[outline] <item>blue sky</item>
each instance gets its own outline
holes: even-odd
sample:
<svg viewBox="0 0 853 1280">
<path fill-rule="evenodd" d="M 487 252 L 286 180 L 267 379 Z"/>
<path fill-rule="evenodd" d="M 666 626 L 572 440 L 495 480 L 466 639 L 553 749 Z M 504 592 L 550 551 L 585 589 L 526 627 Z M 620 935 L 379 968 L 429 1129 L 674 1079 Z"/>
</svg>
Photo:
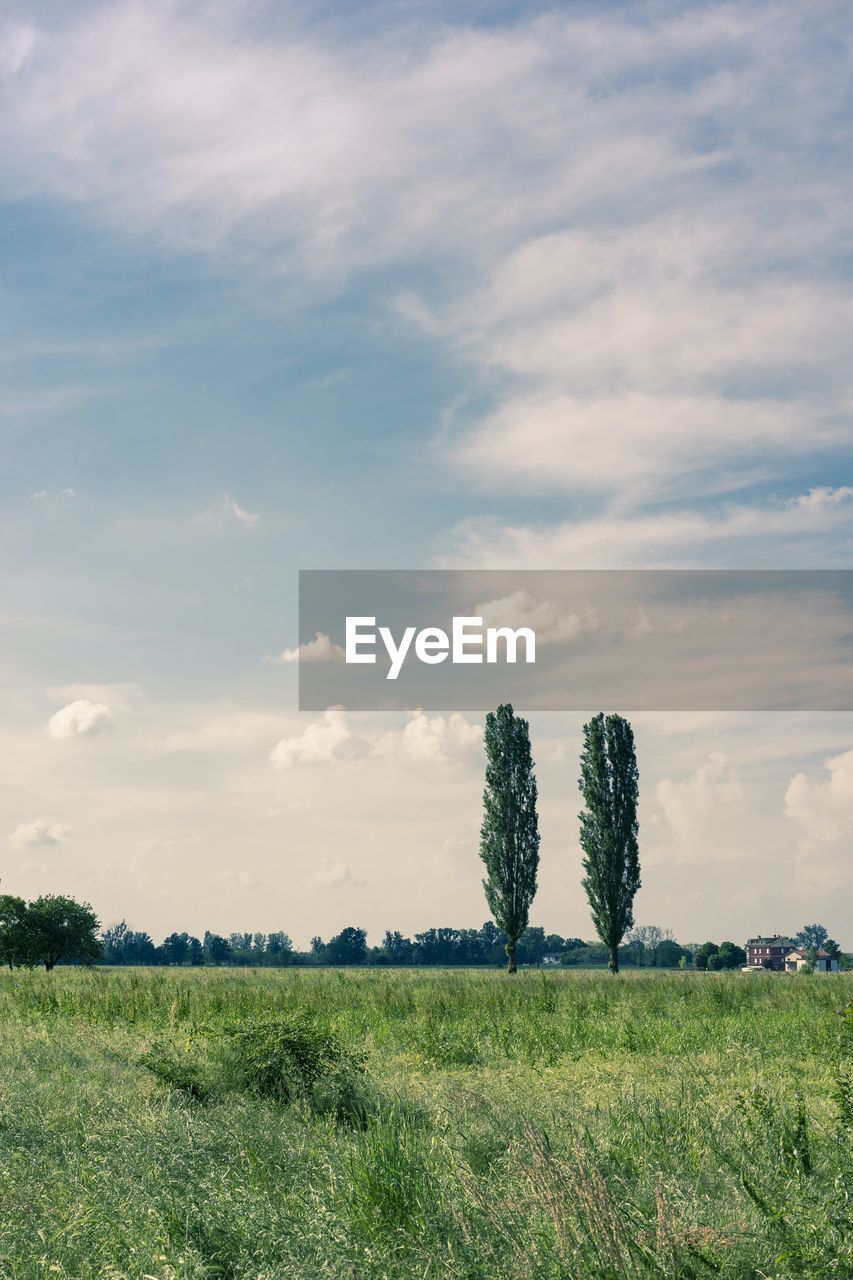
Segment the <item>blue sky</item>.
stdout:
<svg viewBox="0 0 853 1280">
<path fill-rule="evenodd" d="M 127 913 L 145 927 L 286 927 L 297 937 L 359 920 L 372 928 L 440 924 L 451 900 L 462 925 L 482 915 L 476 854 L 480 749 L 460 724 L 419 717 L 315 725 L 320 760 L 296 746 L 311 727 L 295 713 L 293 668 L 273 661 L 294 639 L 298 567 L 848 566 L 851 546 L 851 18 L 846 4 L 557 4 L 195 5 L 155 2 L 7 5 L 0 31 L 0 307 L 2 311 L 2 675 L 7 705 L 0 815 L 10 835 L 3 882 L 28 893 L 56 886 L 87 895 L 106 917 Z M 780 856 L 788 869 L 771 912 L 781 928 L 850 908 L 846 841 L 853 812 L 850 724 L 842 716 L 799 720 L 788 736 L 766 722 L 648 722 L 645 741 L 650 869 L 642 915 L 688 934 L 766 930 L 767 872 Z M 577 889 L 573 721 L 542 722 L 543 770 L 553 769 L 553 838 L 540 915 L 550 927 L 589 932 Z M 715 867 L 693 905 L 663 890 L 702 860 L 683 851 L 692 842 Z M 728 894 L 732 847 L 752 864 L 736 911 Z M 339 816 L 315 813 L 331 786 L 340 797 Z M 49 732 L 50 716 L 78 702 L 86 708 Z M 719 816 L 718 843 L 707 846 L 708 812 Z"/>
</svg>

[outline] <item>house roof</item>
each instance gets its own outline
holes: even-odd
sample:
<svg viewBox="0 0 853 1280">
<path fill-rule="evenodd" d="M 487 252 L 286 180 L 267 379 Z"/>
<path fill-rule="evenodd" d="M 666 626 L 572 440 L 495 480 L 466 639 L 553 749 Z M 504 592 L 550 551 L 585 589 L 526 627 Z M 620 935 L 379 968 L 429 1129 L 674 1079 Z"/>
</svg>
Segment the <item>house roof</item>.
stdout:
<svg viewBox="0 0 853 1280">
<path fill-rule="evenodd" d="M 777 934 L 772 936 L 760 936 L 749 938 L 747 942 L 747 946 L 758 945 L 765 945 L 786 946 L 795 947 L 794 939 L 781 935 Z"/>
<path fill-rule="evenodd" d="M 790 959 L 794 957 L 806 959 L 808 955 L 808 949 L 802 948 L 794 948 L 785 958 Z M 830 959 L 830 953 L 823 949 L 819 949 L 816 953 L 817 958 Z"/>
</svg>

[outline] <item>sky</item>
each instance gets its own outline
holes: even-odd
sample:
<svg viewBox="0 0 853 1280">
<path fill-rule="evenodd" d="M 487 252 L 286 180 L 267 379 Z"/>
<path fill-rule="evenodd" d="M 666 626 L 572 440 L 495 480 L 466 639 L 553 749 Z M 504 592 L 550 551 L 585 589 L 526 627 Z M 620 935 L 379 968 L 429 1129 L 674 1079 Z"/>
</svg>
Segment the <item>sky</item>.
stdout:
<svg viewBox="0 0 853 1280">
<path fill-rule="evenodd" d="M 477 852 L 483 765 L 480 723 L 471 713 L 297 713 L 295 664 L 278 659 L 296 643 L 298 568 L 848 568 L 853 544 L 851 10 L 843 1 L 766 3 L 336 3 L 9 2 L 0 21 L 0 572 L 0 878 L 7 893 L 66 892 L 90 900 L 105 924 L 122 917 L 151 933 L 286 929 L 299 945 L 358 923 L 378 942 L 384 929 L 479 925 L 486 917 Z M 671 928 L 683 942 L 793 930 L 816 918 L 852 947 L 853 714 L 637 714 L 643 879 L 636 920 Z M 579 715 L 532 716 L 542 832 L 540 888 L 531 919 L 565 935 L 591 936 L 577 842 Z"/>
</svg>

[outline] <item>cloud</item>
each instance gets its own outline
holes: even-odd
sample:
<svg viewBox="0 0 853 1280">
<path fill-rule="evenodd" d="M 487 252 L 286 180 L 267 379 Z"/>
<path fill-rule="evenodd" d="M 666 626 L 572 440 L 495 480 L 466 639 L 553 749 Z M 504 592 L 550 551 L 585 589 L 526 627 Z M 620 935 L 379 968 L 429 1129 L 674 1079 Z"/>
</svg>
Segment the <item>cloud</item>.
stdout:
<svg viewBox="0 0 853 1280">
<path fill-rule="evenodd" d="M 9 835 L 9 842 L 13 847 L 20 848 L 40 846 L 53 846 L 66 842 L 72 832 L 66 824 L 50 823 L 44 820 L 37 820 L 32 822 L 19 824 Z"/>
<path fill-rule="evenodd" d="M 295 648 L 286 648 L 272 661 L 277 664 L 289 664 L 297 662 L 315 662 L 342 661 L 346 653 L 341 645 L 332 642 L 329 636 L 325 633 L 317 632 L 313 640 L 304 643 Z"/>
<path fill-rule="evenodd" d="M 680 779 L 664 778 L 657 783 L 656 797 L 671 836 L 666 848 L 666 862 L 703 864 L 711 857 L 727 862 L 737 861 L 744 855 L 743 840 L 743 819 L 744 787 L 725 752 L 715 751 L 692 773 Z"/>
<path fill-rule="evenodd" d="M 825 764 L 830 777 L 822 779 L 811 779 L 801 772 L 792 777 L 785 793 L 785 814 L 799 826 L 801 833 L 800 849 L 806 853 L 815 853 L 822 847 L 836 844 L 843 839 L 848 843 L 853 826 L 853 749 L 830 759 Z"/>
<path fill-rule="evenodd" d="M 82 700 L 90 702 L 105 703 L 113 710 L 125 710 L 144 695 L 141 689 L 135 682 L 126 681 L 102 684 L 81 682 L 58 686 L 47 687 L 46 696 L 50 701 L 64 703 Z"/>
<path fill-rule="evenodd" d="M 343 707 L 331 707 L 324 714 L 322 720 L 309 725 L 300 735 L 281 739 L 275 746 L 270 755 L 270 761 L 275 769 L 287 769 L 294 765 L 328 763 L 338 758 L 342 750 L 351 740 L 352 736 Z"/>
<path fill-rule="evenodd" d="M 533 629 L 538 643 L 544 644 L 568 641 L 597 630 L 599 621 L 595 610 L 588 606 L 569 611 L 559 602 L 536 599 L 527 589 L 521 589 L 507 596 L 478 604 L 474 607 L 473 614 L 482 617 L 485 627 L 508 627 L 516 629 L 524 625 Z"/>
<path fill-rule="evenodd" d="M 53 495 L 46 489 L 42 489 L 34 492 L 29 496 L 28 501 L 33 502 L 44 502 L 50 499 Z M 77 495 L 74 489 L 67 487 L 59 491 L 55 496 L 66 501 L 76 498 Z"/>
<path fill-rule="evenodd" d="M 850 559 L 844 542 L 853 534 L 853 503 L 803 503 L 797 500 L 781 503 L 770 500 L 752 505 L 731 503 L 702 510 L 683 507 L 646 514 L 622 514 L 616 511 L 558 523 L 506 523 L 491 517 L 463 520 L 443 537 L 434 561 L 442 568 L 546 569 L 581 568 L 688 567 L 710 563 L 715 567 L 763 567 L 783 560 L 787 567 L 845 567 Z"/>
<path fill-rule="evenodd" d="M 268 743 L 273 734 L 280 731 L 286 719 L 272 712 L 237 709 L 229 705 L 218 709 L 207 710 L 190 716 L 183 727 L 173 727 L 151 745 L 155 751 L 168 753 L 183 752 L 229 752 L 254 751 L 262 744 Z"/>
<path fill-rule="evenodd" d="M 307 878 L 309 884 L 325 888 L 334 888 L 346 885 L 353 886 L 361 884 L 355 877 L 349 865 L 341 861 L 325 857 L 319 865 Z"/>
<path fill-rule="evenodd" d="M 787 505 L 811 512 L 819 512 L 832 509 L 853 499 L 853 487 L 847 486 L 832 487 L 825 486 L 811 488 L 807 493 L 793 497 L 787 500 Z"/>
<path fill-rule="evenodd" d="M 245 869 L 237 871 L 229 867 L 223 870 L 214 876 L 214 883 L 228 889 L 243 889 L 256 887 L 259 882 Z"/>
<path fill-rule="evenodd" d="M 482 727 L 477 724 L 470 724 L 463 715 L 456 713 L 449 716 L 429 715 L 419 708 L 411 712 L 408 722 L 401 732 L 392 732 L 382 735 L 373 745 L 373 755 L 394 759 L 402 755 L 412 761 L 444 764 L 482 744 Z"/>
<path fill-rule="evenodd" d="M 225 509 L 239 521 L 249 527 L 254 527 L 257 523 L 259 519 L 258 515 L 241 508 L 234 498 L 230 494 L 226 492 L 224 496 L 224 501 Z"/>
<path fill-rule="evenodd" d="M 63 199 L 122 229 L 214 260 L 301 303 L 340 290 L 348 277 L 399 265 L 434 265 L 421 292 L 398 280 L 390 298 L 397 315 L 470 370 L 477 409 L 438 442 L 443 460 L 483 487 L 590 493 L 626 504 L 731 491 L 779 476 L 803 455 L 846 442 L 852 391 L 845 345 L 853 304 L 840 279 L 853 186 L 844 157 L 849 68 L 838 5 L 826 5 L 817 20 L 801 6 L 709 4 L 689 13 L 671 2 L 640 18 L 629 4 L 516 16 L 505 23 L 385 21 L 365 41 L 343 26 L 312 21 L 309 11 L 289 11 L 286 23 L 260 28 L 241 5 L 203 11 L 185 1 L 120 2 L 7 25 L 0 42 L 5 98 L 0 151 L 11 190 Z M 258 522 L 228 495 L 227 510 L 245 524 Z"/>
<path fill-rule="evenodd" d="M 107 705 L 94 703 L 86 699 L 78 699 L 59 710 L 48 720 L 47 731 L 53 739 L 64 739 L 83 736 L 91 736 L 113 728 L 115 723 L 113 713 Z"/>
</svg>

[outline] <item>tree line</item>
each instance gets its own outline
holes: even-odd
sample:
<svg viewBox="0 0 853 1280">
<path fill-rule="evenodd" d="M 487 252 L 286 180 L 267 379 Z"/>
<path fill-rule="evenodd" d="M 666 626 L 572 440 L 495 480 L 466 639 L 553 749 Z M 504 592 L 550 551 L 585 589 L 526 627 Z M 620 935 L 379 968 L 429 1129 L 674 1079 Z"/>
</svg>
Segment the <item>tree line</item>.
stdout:
<svg viewBox="0 0 853 1280">
<path fill-rule="evenodd" d="M 529 925 L 529 912 L 536 894 L 539 859 L 538 796 L 528 724 L 506 703 L 486 716 L 484 735 L 486 765 L 479 853 L 486 870 L 483 887 L 492 918 L 479 929 L 432 928 L 410 938 L 389 929 L 380 946 L 368 947 L 365 930 L 351 925 L 327 941 L 314 937 L 309 952 L 296 951 L 286 932 L 218 934 L 207 930 L 202 939 L 188 933 L 172 933 L 157 946 L 148 933 L 133 931 L 123 920 L 98 936 L 99 924 L 90 906 L 51 894 L 28 904 L 10 895 L 0 895 L 0 962 L 13 966 L 43 963 L 48 970 L 60 962 L 154 965 L 254 965 L 271 966 L 337 964 L 410 965 L 489 965 L 505 959 L 511 975 L 520 964 L 606 965 L 616 974 L 621 964 L 728 969 L 745 963 L 745 951 L 732 941 L 684 947 L 655 926 L 634 927 L 634 899 L 641 884 L 637 817 L 639 777 L 632 727 L 621 715 L 599 713 L 584 725 L 578 784 L 584 805 L 579 815 L 583 873 L 582 882 L 598 941 L 562 937 Z M 811 944 L 818 929 L 817 925 L 804 928 Z"/>
<path fill-rule="evenodd" d="M 124 920 L 102 931 L 92 907 L 65 897 L 46 896 L 29 904 L 11 895 L 0 895 L 0 963 L 11 968 L 43 965 L 49 971 L 58 963 L 116 966 L 238 967 L 403 966 L 421 967 L 496 966 L 505 963 L 507 936 L 490 919 L 479 928 L 432 927 L 410 937 L 397 930 L 386 930 L 381 944 L 369 946 L 366 929 L 350 925 L 326 941 L 316 935 L 307 950 L 296 950 L 287 932 L 235 932 L 225 935 L 206 930 L 201 939 L 187 932 L 172 932 L 157 945 L 148 932 L 132 930 Z M 745 949 L 730 941 L 680 944 L 670 930 L 649 924 L 632 929 L 619 949 L 619 965 L 638 968 L 718 970 L 735 969 L 746 963 Z M 516 960 L 520 966 L 606 967 L 611 957 L 606 944 L 546 931 L 542 926 L 528 926 L 516 942 Z M 795 937 L 799 946 L 822 947 L 837 958 L 841 950 L 822 925 L 806 925 Z"/>
</svg>

